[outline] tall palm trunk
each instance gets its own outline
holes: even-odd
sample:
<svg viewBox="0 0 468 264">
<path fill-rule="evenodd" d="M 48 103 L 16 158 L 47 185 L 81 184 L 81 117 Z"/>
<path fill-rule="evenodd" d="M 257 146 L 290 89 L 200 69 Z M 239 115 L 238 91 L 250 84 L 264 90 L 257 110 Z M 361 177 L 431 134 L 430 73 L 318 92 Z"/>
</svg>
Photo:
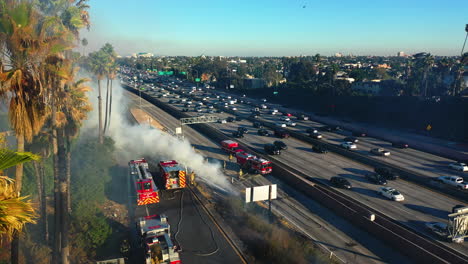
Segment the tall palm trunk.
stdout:
<svg viewBox="0 0 468 264">
<path fill-rule="evenodd" d="M 69 225 L 68 202 L 67 173 L 67 163 L 66 152 L 67 152 L 64 135 L 64 129 L 57 129 L 57 149 L 59 180 L 59 194 L 60 226 L 60 240 L 61 244 L 60 253 L 60 264 L 69 264 L 69 248 L 68 237 Z"/>
<path fill-rule="evenodd" d="M 19 233 L 15 232 L 13 235 L 12 239 L 11 248 L 11 263 L 14 264 L 18 264 L 19 262 Z M 18 164 L 15 169 L 16 189 L 17 193 L 20 194 L 22 186 L 23 166 L 23 164 Z M 16 135 L 17 143 L 17 151 L 22 152 L 24 152 L 24 135 L 18 134 Z"/>
<path fill-rule="evenodd" d="M 67 194 L 67 213 L 70 214 L 71 214 L 71 191 L 70 187 L 71 179 L 71 138 L 69 137 L 67 137 L 66 144 L 67 148 L 66 157 L 66 174 Z"/>
<path fill-rule="evenodd" d="M 39 164 L 40 179 L 42 188 L 41 195 L 42 193 L 41 203 L 40 208 L 41 206 L 41 212 L 42 222 L 44 226 L 44 238 L 47 244 L 48 244 L 49 240 L 49 229 L 48 225 L 47 206 L 47 195 L 46 193 L 44 181 L 45 177 L 45 171 L 44 162 L 42 159 Z M 43 151 L 43 153 L 42 157 L 45 157 L 46 155 L 45 151 Z"/>
<path fill-rule="evenodd" d="M 109 82 L 109 77 L 107 77 L 106 94 L 106 105 L 105 112 L 104 129 L 103 134 L 105 134 L 107 129 L 108 115 L 109 96 L 110 83 Z"/>
<path fill-rule="evenodd" d="M 99 124 L 99 143 L 102 144 L 103 144 L 103 138 L 102 121 L 102 105 L 101 88 L 101 83 L 99 77 L 98 79 L 98 106 Z"/>
<path fill-rule="evenodd" d="M 61 219 L 60 203 L 59 186 L 59 163 L 58 156 L 57 129 L 54 129 L 53 132 L 52 143 L 53 141 L 53 161 L 54 183 L 54 235 L 53 239 L 54 243 L 53 250 L 52 263 L 59 263 L 59 257 L 61 253 L 61 235 L 60 231 Z"/>
<path fill-rule="evenodd" d="M 113 79 L 111 79 L 110 82 L 110 90 L 109 107 L 109 116 L 108 125 L 108 129 L 110 129 L 111 118 L 112 106 L 112 97 L 113 83 Z"/>
</svg>

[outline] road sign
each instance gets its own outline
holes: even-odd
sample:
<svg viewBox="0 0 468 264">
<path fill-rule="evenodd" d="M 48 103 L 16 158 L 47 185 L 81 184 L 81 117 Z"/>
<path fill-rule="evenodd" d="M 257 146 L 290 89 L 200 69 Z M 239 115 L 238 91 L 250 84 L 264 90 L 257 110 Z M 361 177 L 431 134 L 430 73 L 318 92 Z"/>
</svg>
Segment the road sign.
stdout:
<svg viewBox="0 0 468 264">
<path fill-rule="evenodd" d="M 158 75 L 165 75 L 165 72 L 164 71 L 160 71 L 159 70 Z"/>
<path fill-rule="evenodd" d="M 181 72 L 181 74 L 185 75 L 187 73 L 185 72 Z"/>
<path fill-rule="evenodd" d="M 246 188 L 245 195 L 246 193 L 246 203 L 258 201 L 277 199 L 277 186 L 278 185 L 274 184 L 273 185 L 269 185 L 259 186 L 251 188 Z"/>
<path fill-rule="evenodd" d="M 172 71 L 168 71 L 167 70 L 166 75 L 173 75 L 174 72 Z"/>
<path fill-rule="evenodd" d="M 197 82 L 200 82 L 201 79 L 199 78 L 195 78 L 196 83 Z"/>
<path fill-rule="evenodd" d="M 181 127 L 177 127 L 176 130 L 176 134 L 182 134 L 182 128 Z"/>
</svg>

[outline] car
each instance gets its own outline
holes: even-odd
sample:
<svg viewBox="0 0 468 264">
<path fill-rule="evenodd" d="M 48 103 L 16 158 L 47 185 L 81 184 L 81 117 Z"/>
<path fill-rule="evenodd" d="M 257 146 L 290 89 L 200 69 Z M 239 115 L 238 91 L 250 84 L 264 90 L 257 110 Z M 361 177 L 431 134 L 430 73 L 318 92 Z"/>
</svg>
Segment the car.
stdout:
<svg viewBox="0 0 468 264">
<path fill-rule="evenodd" d="M 299 115 L 298 115 L 297 119 L 300 120 L 304 120 L 305 121 L 309 120 L 309 117 L 305 115 L 301 114 Z"/>
<path fill-rule="evenodd" d="M 277 128 L 278 127 L 282 127 L 283 128 L 287 127 L 287 125 L 283 123 L 276 123 Z"/>
<path fill-rule="evenodd" d="M 350 142 L 357 143 L 359 140 L 355 137 L 348 137 L 344 138 L 345 143 L 346 142 Z"/>
<path fill-rule="evenodd" d="M 208 108 L 207 113 L 211 113 L 212 114 L 216 112 L 214 109 L 209 109 Z"/>
<path fill-rule="evenodd" d="M 260 100 L 265 103 L 266 101 L 267 103 L 267 99 L 263 98 Z"/>
<path fill-rule="evenodd" d="M 399 142 L 393 142 L 392 145 L 394 147 L 401 148 L 404 149 L 402 148 L 407 148 L 409 147 L 409 143 L 408 145 L 407 143 L 402 141 L 397 141 Z"/>
<path fill-rule="evenodd" d="M 286 112 L 282 114 L 287 117 L 291 117 L 294 116 L 290 113 Z"/>
<path fill-rule="evenodd" d="M 260 116 L 259 114 L 254 114 L 254 113 L 249 116 L 252 118 L 258 119 Z"/>
<path fill-rule="evenodd" d="M 468 171 L 468 165 L 464 163 L 460 162 L 455 162 L 457 163 L 453 163 L 449 164 L 449 167 L 452 169 L 464 172 L 464 171 Z"/>
<path fill-rule="evenodd" d="M 399 179 L 399 175 L 390 168 L 386 167 L 377 167 L 375 168 L 374 169 L 375 173 L 376 173 L 382 176 L 388 180 L 395 180 Z"/>
<path fill-rule="evenodd" d="M 370 181 L 374 183 L 382 185 L 386 185 L 387 183 L 386 179 L 382 176 L 376 173 L 371 173 L 373 172 L 366 174 L 366 178 Z"/>
<path fill-rule="evenodd" d="M 281 150 L 279 148 L 272 144 L 265 144 L 264 147 L 264 149 L 267 154 L 274 155 L 279 155 L 281 154 Z"/>
<path fill-rule="evenodd" d="M 290 118 L 286 116 L 287 117 L 281 117 L 280 120 L 283 121 L 290 121 Z"/>
<path fill-rule="evenodd" d="M 287 121 L 286 124 L 288 126 L 295 127 L 297 124 L 296 123 L 291 121 Z"/>
<path fill-rule="evenodd" d="M 265 136 L 269 136 L 269 134 L 267 130 L 265 129 L 259 129 L 257 133 L 258 135 Z"/>
<path fill-rule="evenodd" d="M 244 134 L 247 133 L 248 133 L 248 129 L 245 127 L 238 127 L 238 130 L 236 130 Z"/>
<path fill-rule="evenodd" d="M 278 141 L 274 141 L 273 144 L 274 145 L 278 148 L 282 150 L 287 150 L 288 148 L 286 144 L 284 142 L 277 140 Z"/>
<path fill-rule="evenodd" d="M 393 188 L 389 187 L 380 187 L 377 192 L 378 194 L 383 196 L 391 200 L 396 201 L 404 201 L 404 197 L 400 192 Z"/>
<path fill-rule="evenodd" d="M 183 107 L 182 112 L 189 112 L 189 109 L 188 108 L 184 108 Z"/>
<path fill-rule="evenodd" d="M 231 110 L 233 111 L 237 111 L 237 108 L 236 107 L 232 107 Z"/>
<path fill-rule="evenodd" d="M 276 115 L 277 113 L 278 112 L 271 111 L 270 114 L 272 115 Z"/>
<path fill-rule="evenodd" d="M 318 133 L 318 130 L 315 128 L 307 128 L 306 131 L 306 133 L 310 133 L 308 134 L 313 133 Z"/>
<path fill-rule="evenodd" d="M 439 238 L 448 239 L 448 235 L 449 235 L 448 231 L 448 227 L 447 224 L 439 222 L 426 222 L 425 224 L 425 228 L 432 233 L 439 237 Z"/>
<path fill-rule="evenodd" d="M 390 156 L 390 151 L 388 151 L 382 148 L 374 148 L 370 150 L 370 154 L 371 153 L 375 155 L 382 156 Z"/>
<path fill-rule="evenodd" d="M 282 129 L 276 129 L 274 130 L 274 134 L 276 137 L 283 138 L 289 138 L 290 136 L 288 132 Z"/>
<path fill-rule="evenodd" d="M 228 122 L 224 119 L 221 119 L 217 121 L 222 124 L 224 124 Z"/>
<path fill-rule="evenodd" d="M 318 133 L 311 133 L 310 132 L 309 137 L 316 139 L 321 139 L 323 138 L 322 134 Z"/>
<path fill-rule="evenodd" d="M 357 149 L 356 143 L 355 145 L 353 142 L 343 142 L 339 145 L 343 148 L 350 150 Z"/>
<path fill-rule="evenodd" d="M 333 130 L 331 126 L 323 126 L 319 128 L 321 129 L 319 130 L 323 131 L 332 132 Z"/>
<path fill-rule="evenodd" d="M 268 105 L 263 104 L 260 106 L 260 108 L 265 109 L 269 108 L 266 106 Z"/>
<path fill-rule="evenodd" d="M 232 136 L 238 138 L 242 138 L 244 137 L 244 133 L 243 133 L 240 131 L 236 131 L 232 133 Z"/>
<path fill-rule="evenodd" d="M 240 116 L 236 116 L 235 119 L 237 121 L 242 121 L 243 120 Z"/>
<path fill-rule="evenodd" d="M 351 184 L 346 178 L 337 176 L 334 176 L 330 178 L 330 183 L 335 186 L 341 188 L 347 189 L 351 189 L 352 188 Z"/>
<path fill-rule="evenodd" d="M 196 108 L 196 112 L 201 112 L 204 111 L 200 108 Z"/>
<path fill-rule="evenodd" d="M 313 151 L 319 153 L 324 154 L 328 153 L 328 151 L 323 145 L 319 144 L 320 145 L 314 145 L 312 148 Z"/>
<path fill-rule="evenodd" d="M 464 180 L 462 177 L 454 176 L 441 176 L 436 178 L 436 181 L 440 182 L 447 185 L 450 185 L 459 189 L 460 190 L 468 190 L 468 183 L 464 182 Z"/>
<path fill-rule="evenodd" d="M 263 128 L 263 124 L 259 122 L 254 122 L 253 125 L 254 128 Z"/>
<path fill-rule="evenodd" d="M 225 120 L 228 122 L 235 122 L 235 118 L 233 117 L 229 117 Z"/>
<path fill-rule="evenodd" d="M 365 137 L 368 135 L 364 132 L 359 131 L 356 131 L 352 132 L 352 135 L 358 137 Z"/>
</svg>

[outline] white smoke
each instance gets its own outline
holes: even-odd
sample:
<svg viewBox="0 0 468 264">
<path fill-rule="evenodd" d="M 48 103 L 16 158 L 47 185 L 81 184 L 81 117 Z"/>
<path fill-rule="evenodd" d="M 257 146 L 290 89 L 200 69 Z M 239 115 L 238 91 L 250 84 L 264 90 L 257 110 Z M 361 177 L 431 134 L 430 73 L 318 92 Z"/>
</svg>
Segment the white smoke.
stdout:
<svg viewBox="0 0 468 264">
<path fill-rule="evenodd" d="M 128 120 L 129 115 L 129 99 L 125 97 L 125 93 L 118 80 L 114 80 L 113 86 L 112 112 L 111 117 L 110 128 L 106 134 L 114 140 L 118 150 L 117 157 L 119 164 L 127 164 L 129 160 L 145 157 L 146 159 L 153 158 L 159 159 L 151 161 L 156 164 L 160 160 L 175 160 L 181 164 L 186 166 L 195 171 L 197 180 L 201 180 L 214 187 L 221 189 L 225 191 L 232 192 L 233 189 L 223 172 L 220 163 L 215 163 L 207 162 L 204 157 L 195 151 L 188 140 L 182 141 L 170 135 L 159 130 L 146 125 L 131 124 Z M 97 84 L 91 82 L 93 89 L 89 94 L 89 98 L 93 106 L 93 111 L 89 114 L 81 132 L 84 134 L 92 133 L 92 135 L 97 136 L 98 116 Z M 102 80 L 102 110 L 104 116 L 105 108 L 105 82 Z"/>
</svg>

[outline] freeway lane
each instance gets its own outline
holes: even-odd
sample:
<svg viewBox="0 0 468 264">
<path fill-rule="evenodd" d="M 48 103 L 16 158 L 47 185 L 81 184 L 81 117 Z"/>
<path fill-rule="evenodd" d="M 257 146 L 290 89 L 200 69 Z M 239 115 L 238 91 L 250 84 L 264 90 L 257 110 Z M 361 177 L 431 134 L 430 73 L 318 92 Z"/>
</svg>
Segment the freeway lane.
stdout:
<svg viewBox="0 0 468 264">
<path fill-rule="evenodd" d="M 272 177 L 268 176 L 268 180 L 262 177 L 256 178 L 255 182 L 263 184 L 268 184 L 272 182 L 279 184 L 284 192 L 280 192 L 280 199 L 274 203 L 273 209 L 277 208 L 281 212 L 283 216 L 298 223 L 310 236 L 316 243 L 321 244 L 332 250 L 337 256 L 353 263 L 409 263 L 409 259 L 394 252 L 380 241 L 370 236 L 365 232 L 353 226 L 327 209 L 322 207 L 316 202 L 306 197 Z M 184 133 L 191 143 L 205 155 L 213 159 L 226 160 L 226 154 L 220 150 L 219 145 L 203 136 L 189 127 L 184 128 Z M 173 130 L 180 125 L 179 121 L 160 109 L 143 100 L 142 108 L 147 112 L 157 118 L 160 123 Z M 133 104 L 138 105 L 139 98 L 131 93 L 127 93 Z M 240 188 L 244 186 L 244 182 L 237 185 Z M 318 223 L 313 225 L 310 223 Z"/>
<path fill-rule="evenodd" d="M 309 146 L 298 140 L 291 138 L 286 141 L 290 148 L 282 155 L 272 158 L 272 160 L 277 159 L 287 164 L 291 165 L 302 172 L 326 183 L 330 177 L 338 175 L 349 178 L 355 188 L 351 191 L 346 191 L 347 194 L 371 207 L 420 232 L 430 235 L 424 228 L 424 222 L 431 221 L 445 221 L 447 215 L 453 206 L 459 202 L 446 196 L 441 195 L 406 181 L 398 181 L 390 182 L 389 186 L 400 190 L 407 200 L 401 203 L 386 200 L 377 195 L 376 191 L 379 186 L 370 183 L 362 176 L 373 169 L 371 168 L 337 155 L 330 153 L 324 157 L 320 154 L 312 153 Z M 249 133 L 245 138 L 240 140 L 255 149 L 261 150 L 264 143 L 271 143 L 274 139 L 260 136 Z M 211 124 L 230 136 L 240 125 L 249 127 L 253 131 L 257 131 L 252 128 L 250 122 L 244 121 L 240 122 L 223 124 Z M 466 254 L 468 253 L 468 246 L 461 244 L 445 243 L 449 246 Z M 165 97 L 162 101 L 168 101 Z"/>
</svg>

